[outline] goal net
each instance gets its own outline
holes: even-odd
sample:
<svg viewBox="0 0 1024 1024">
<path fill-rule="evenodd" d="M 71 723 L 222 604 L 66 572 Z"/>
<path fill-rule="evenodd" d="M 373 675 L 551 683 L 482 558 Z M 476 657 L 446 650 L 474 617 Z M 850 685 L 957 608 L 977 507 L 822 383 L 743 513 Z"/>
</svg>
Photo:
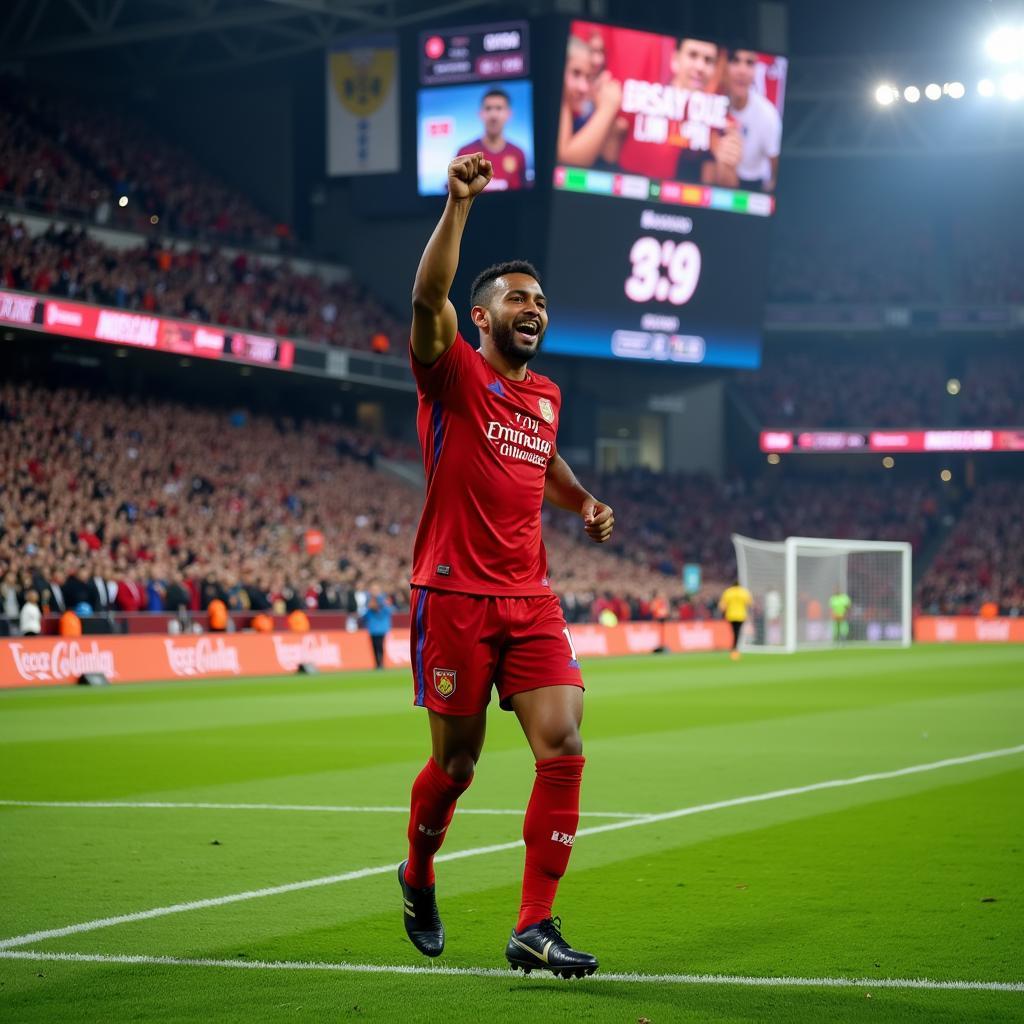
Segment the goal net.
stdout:
<svg viewBox="0 0 1024 1024">
<path fill-rule="evenodd" d="M 826 649 L 847 646 L 882 645 L 910 646 L 911 640 L 911 544 L 904 542 L 864 541 L 795 537 L 779 542 L 766 542 L 733 534 L 740 584 L 752 592 L 754 603 L 740 642 L 744 650 L 788 652 L 805 649 Z"/>
</svg>

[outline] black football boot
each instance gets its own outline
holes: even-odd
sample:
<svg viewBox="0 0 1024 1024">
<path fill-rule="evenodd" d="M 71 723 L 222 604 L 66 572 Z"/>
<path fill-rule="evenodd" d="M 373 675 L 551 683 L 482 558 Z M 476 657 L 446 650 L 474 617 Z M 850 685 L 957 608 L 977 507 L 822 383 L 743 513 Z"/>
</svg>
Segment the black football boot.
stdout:
<svg viewBox="0 0 1024 1024">
<path fill-rule="evenodd" d="M 513 970 L 521 969 L 527 975 L 534 969 L 551 971 L 556 977 L 569 978 L 582 977 L 593 974 L 598 968 L 598 961 L 593 955 L 573 949 L 565 940 L 560 931 L 561 923 L 558 917 L 546 919 L 519 932 L 513 930 L 506 948 L 506 956 Z"/>
<path fill-rule="evenodd" d="M 435 895 L 435 886 L 416 888 L 408 884 L 405 879 L 406 860 L 398 867 L 398 879 L 403 893 L 403 918 L 406 932 L 414 945 L 424 956 L 437 957 L 443 952 L 445 943 L 445 931 L 439 915 Z"/>
</svg>

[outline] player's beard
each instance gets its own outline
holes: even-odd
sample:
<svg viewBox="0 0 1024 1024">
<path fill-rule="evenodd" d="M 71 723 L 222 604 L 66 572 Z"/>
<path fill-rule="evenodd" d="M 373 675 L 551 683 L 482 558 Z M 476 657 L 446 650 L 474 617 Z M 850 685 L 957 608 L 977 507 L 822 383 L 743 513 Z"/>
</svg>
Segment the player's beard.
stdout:
<svg viewBox="0 0 1024 1024">
<path fill-rule="evenodd" d="M 531 360 L 540 350 L 546 328 L 542 328 L 537 337 L 536 345 L 531 346 L 523 345 L 516 341 L 514 324 L 496 319 L 493 323 L 491 336 L 496 348 L 513 364 L 523 365 Z"/>
</svg>

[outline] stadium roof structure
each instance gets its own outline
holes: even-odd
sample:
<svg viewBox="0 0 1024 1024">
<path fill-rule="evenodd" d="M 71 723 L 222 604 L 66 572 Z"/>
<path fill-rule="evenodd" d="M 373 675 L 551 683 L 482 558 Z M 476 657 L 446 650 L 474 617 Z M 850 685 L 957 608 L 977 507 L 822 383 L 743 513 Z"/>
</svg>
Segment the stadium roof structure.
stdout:
<svg viewBox="0 0 1024 1024">
<path fill-rule="evenodd" d="M 31 70 L 73 78 L 85 75 L 92 84 L 119 87 L 127 80 L 136 85 L 232 72 L 320 51 L 350 34 L 445 22 L 464 13 L 467 18 L 493 19 L 509 16 L 509 0 L 5 0 L 8 12 L 0 26 L 0 70 Z M 899 54 L 876 50 L 869 53 L 803 55 L 791 58 L 786 89 L 786 157 L 829 159 L 916 156 L 943 158 L 950 153 L 998 154 L 1024 151 L 1019 112 L 1014 104 L 992 104 L 983 112 L 968 98 L 952 108 L 938 103 L 935 109 L 903 109 L 905 103 L 882 109 L 871 98 L 879 81 L 904 80 L 926 82 L 946 67 L 949 73 L 970 82 L 963 54 Z M 589 5 L 580 0 L 525 0 L 513 4 L 517 15 L 582 14 L 587 7 L 600 6 L 614 23 L 613 3 Z M 722 10 L 721 23 L 743 24 L 740 0 Z M 684 17 L 689 5 L 680 3 L 673 16 Z"/>
<path fill-rule="evenodd" d="M 100 53 L 111 71 L 144 73 L 148 77 L 174 77 L 224 71 L 297 55 L 322 48 L 348 33 L 400 28 L 467 11 L 499 8 L 501 0 L 303 0 L 12 0 L 0 34 L 0 61 L 9 65 Z"/>
</svg>

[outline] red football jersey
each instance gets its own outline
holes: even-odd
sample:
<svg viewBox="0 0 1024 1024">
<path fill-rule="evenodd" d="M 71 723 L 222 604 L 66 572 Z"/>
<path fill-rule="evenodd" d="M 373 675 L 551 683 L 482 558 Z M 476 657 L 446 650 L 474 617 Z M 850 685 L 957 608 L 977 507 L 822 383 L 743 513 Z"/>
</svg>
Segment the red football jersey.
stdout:
<svg viewBox="0 0 1024 1024">
<path fill-rule="evenodd" d="M 426 479 L 426 497 L 415 543 L 412 580 L 414 585 L 481 595 L 532 596 L 549 594 L 547 558 L 542 539 L 541 512 L 548 464 L 555 455 L 561 391 L 551 380 L 530 370 L 522 383 L 505 379 L 459 333 L 450 349 L 435 363 L 427 368 L 410 355 L 418 389 L 417 427 L 423 454 Z"/>
</svg>

